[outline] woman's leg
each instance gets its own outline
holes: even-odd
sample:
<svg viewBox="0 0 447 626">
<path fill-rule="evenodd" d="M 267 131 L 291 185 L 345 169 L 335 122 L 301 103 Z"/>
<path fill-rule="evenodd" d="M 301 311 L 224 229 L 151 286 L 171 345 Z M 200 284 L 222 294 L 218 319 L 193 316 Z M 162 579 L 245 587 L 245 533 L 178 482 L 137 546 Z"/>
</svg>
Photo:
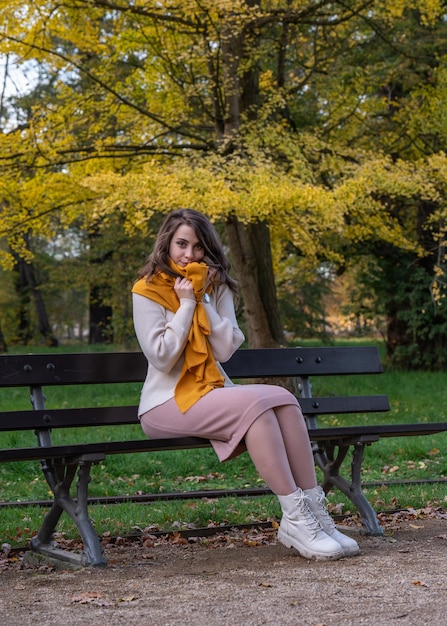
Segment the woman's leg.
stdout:
<svg viewBox="0 0 447 626">
<path fill-rule="evenodd" d="M 320 524 L 310 510 L 308 504 L 308 499 L 302 489 L 296 484 L 289 460 L 283 434 L 275 410 L 271 409 L 264 413 L 255 420 L 245 435 L 245 441 L 248 452 L 260 475 L 270 488 L 278 497 L 283 513 L 278 533 L 278 540 L 288 547 L 293 547 L 303 556 L 307 558 L 324 559 L 337 559 L 343 556 L 344 552 L 339 543 L 324 532 Z M 293 439 L 299 446 L 298 459 L 302 453 L 303 463 L 309 463 L 309 456 L 306 446 L 309 447 L 309 440 L 305 429 L 306 445 L 302 444 L 290 428 Z M 310 469 L 306 468 L 304 472 L 298 472 L 304 476 L 311 475 Z M 295 465 L 299 467 L 299 462 L 295 460 Z"/>
<path fill-rule="evenodd" d="M 274 410 L 281 432 L 288 460 L 296 485 L 303 489 L 311 489 L 317 486 L 317 482 L 315 470 L 315 464 L 306 424 L 303 416 L 298 406 L 290 404 L 274 408 Z"/>
<path fill-rule="evenodd" d="M 325 504 L 326 499 L 323 489 L 316 485 L 316 480 L 313 456 L 304 419 L 299 408 L 291 404 L 275 408 L 275 413 L 281 430 L 292 473 L 297 484 L 303 491 L 307 498 L 307 505 L 320 524 L 325 533 L 340 544 L 346 557 L 359 553 L 359 546 L 355 540 L 340 533 L 337 529 L 332 518 L 327 511 Z"/>
<path fill-rule="evenodd" d="M 278 495 L 286 495 L 292 493 L 296 488 L 309 489 L 316 487 L 317 483 L 313 455 L 304 419 L 299 408 L 294 405 L 285 405 L 265 412 L 252 425 L 246 434 L 245 441 L 249 453 L 259 473 L 274 493 Z"/>
<path fill-rule="evenodd" d="M 245 436 L 245 443 L 249 454 L 259 474 L 273 492 L 278 495 L 285 495 L 293 493 L 300 486 L 296 483 L 289 459 L 283 433 L 274 410 L 270 409 L 261 415 L 251 426 Z M 303 448 L 305 462 L 308 463 L 308 456 L 305 452 L 305 446 L 301 443 L 299 448 Z M 295 460 L 295 465 L 299 467 L 299 462 Z M 308 446 L 309 440 L 305 431 Z M 300 450 L 296 453 L 301 456 Z M 298 439 L 295 435 L 294 442 Z M 313 458 L 312 467 L 314 472 Z M 304 474 L 310 472 L 307 470 Z M 315 483 L 309 486 L 315 486 Z"/>
</svg>

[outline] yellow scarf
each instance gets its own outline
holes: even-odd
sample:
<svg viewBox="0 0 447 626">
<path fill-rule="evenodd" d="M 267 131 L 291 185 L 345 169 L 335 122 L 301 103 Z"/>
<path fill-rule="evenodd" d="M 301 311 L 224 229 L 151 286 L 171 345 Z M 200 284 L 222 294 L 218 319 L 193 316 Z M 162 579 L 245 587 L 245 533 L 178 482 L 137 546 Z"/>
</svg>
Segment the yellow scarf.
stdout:
<svg viewBox="0 0 447 626">
<path fill-rule="evenodd" d="M 175 272 L 191 281 L 197 302 L 187 343 L 185 348 L 183 367 L 175 389 L 175 399 L 180 410 L 184 413 L 201 397 L 213 389 L 224 385 L 224 379 L 217 366 L 207 337 L 210 333 L 210 324 L 201 299 L 205 291 L 204 287 L 208 269 L 207 264 L 194 262 L 182 267 L 171 261 L 171 266 Z M 173 288 L 176 279 L 162 271 L 151 276 L 147 283 L 144 277 L 134 284 L 132 291 L 156 302 L 175 313 L 181 304 Z"/>
</svg>

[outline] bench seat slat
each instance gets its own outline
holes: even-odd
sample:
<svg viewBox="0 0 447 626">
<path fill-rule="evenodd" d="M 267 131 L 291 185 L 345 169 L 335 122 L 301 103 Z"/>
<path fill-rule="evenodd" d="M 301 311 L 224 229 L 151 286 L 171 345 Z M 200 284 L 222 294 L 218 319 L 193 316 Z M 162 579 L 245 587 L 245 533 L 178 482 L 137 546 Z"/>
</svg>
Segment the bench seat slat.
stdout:
<svg viewBox="0 0 447 626">
<path fill-rule="evenodd" d="M 100 453 L 109 454 L 132 453 L 155 451 L 164 451 L 197 448 L 205 448 L 210 446 L 209 440 L 190 437 L 163 439 L 148 439 L 91 443 L 36 448 L 6 449 L 0 451 L 0 461 L 32 460 L 79 457 L 83 455 Z M 367 440 L 372 437 L 403 437 L 435 434 L 447 431 L 447 422 L 432 423 L 358 426 L 309 429 L 310 440 L 318 442 L 329 441 L 336 443 L 346 443 Z"/>
<path fill-rule="evenodd" d="M 8 449 L 0 450 L 0 461 L 34 460 L 63 458 L 68 459 L 73 458 L 77 458 L 84 455 L 99 454 L 114 454 L 138 452 L 163 451 L 210 447 L 210 440 L 190 437 L 185 438 L 165 439 L 143 439 L 139 440 L 100 442 L 81 444 L 65 444 L 61 446 L 50 446 L 15 449 Z"/>
<path fill-rule="evenodd" d="M 346 438 L 350 440 L 355 440 L 363 435 L 367 437 L 377 435 L 380 437 L 394 437 L 419 436 L 447 432 L 447 422 L 429 423 L 422 423 L 378 424 L 374 424 L 362 426 L 333 427 L 329 428 L 309 429 L 309 434 L 311 439 L 317 441 L 340 440 Z"/>
</svg>

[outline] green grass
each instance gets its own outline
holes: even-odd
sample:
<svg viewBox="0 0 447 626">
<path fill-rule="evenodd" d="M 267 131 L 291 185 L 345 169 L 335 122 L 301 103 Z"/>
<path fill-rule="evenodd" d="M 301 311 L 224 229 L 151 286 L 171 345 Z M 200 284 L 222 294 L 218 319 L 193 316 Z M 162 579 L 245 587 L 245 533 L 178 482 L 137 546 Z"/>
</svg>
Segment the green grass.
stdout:
<svg viewBox="0 0 447 626">
<path fill-rule="evenodd" d="M 200 489 L 238 488 L 263 486 L 246 453 L 229 463 L 220 464 L 211 448 L 154 453 L 110 456 L 92 470 L 93 479 L 90 485 L 90 496 L 129 495 L 143 493 L 162 493 Z M 409 372 L 387 371 L 382 375 L 313 378 L 313 395 L 339 395 L 388 394 L 392 410 L 386 414 L 323 417 L 319 424 L 330 426 L 357 424 L 447 421 L 445 403 L 446 374 L 442 372 Z M 142 504 L 97 505 L 90 508 L 98 533 L 129 534 L 134 527 L 155 526 L 164 530 L 205 526 L 209 524 L 236 524 L 276 518 L 280 513 L 276 499 L 271 496 L 252 498 L 223 498 Z M 366 448 L 362 479 L 365 484 L 374 481 L 425 480 L 447 476 L 447 433 L 433 436 L 384 439 Z M 408 507 L 447 506 L 446 484 L 389 485 L 365 487 L 365 494 L 377 511 Z M 72 387 L 47 389 L 47 404 L 48 408 L 111 404 L 137 404 L 141 384 L 109 386 L 88 386 L 81 389 Z M 0 501 L 25 501 L 51 498 L 38 463 L 0 463 Z M 44 510 L 40 507 L 0 508 L 0 541 L 20 546 L 39 528 Z M 105 429 L 87 428 L 54 432 L 54 443 L 103 440 Z M 27 393 L 24 389 L 0 390 L 0 405 L 3 410 L 25 409 L 30 407 Z M 19 445 L 35 445 L 34 433 L 0 433 L 0 447 Z M 108 439 L 145 437 L 138 426 L 108 428 Z M 344 513 L 352 512 L 351 502 L 337 490 L 328 496 L 332 507 L 341 506 Z M 59 529 L 69 537 L 77 536 L 77 531 L 67 517 L 63 515 Z"/>
</svg>

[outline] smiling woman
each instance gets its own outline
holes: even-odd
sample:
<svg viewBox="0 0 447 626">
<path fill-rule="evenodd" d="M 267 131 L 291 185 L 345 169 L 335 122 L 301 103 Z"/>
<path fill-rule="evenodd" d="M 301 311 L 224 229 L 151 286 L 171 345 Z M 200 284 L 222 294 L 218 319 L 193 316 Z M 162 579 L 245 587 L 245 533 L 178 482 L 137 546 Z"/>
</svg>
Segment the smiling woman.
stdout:
<svg viewBox="0 0 447 626">
<path fill-rule="evenodd" d="M 180 209 L 169 214 L 161 227 L 154 249 L 133 288 L 134 321 L 137 338 L 148 363 L 147 374 L 141 394 L 138 412 L 143 431 L 151 439 L 192 436 L 209 439 L 220 461 L 232 459 L 246 450 L 261 477 L 277 496 L 283 512 L 278 539 L 288 547 L 294 547 L 302 557 L 327 560 L 358 554 L 359 548 L 355 541 L 339 532 L 325 509 L 323 491 L 317 484 L 312 451 L 306 426 L 300 407 L 294 395 L 279 385 L 255 384 L 237 385 L 232 382 L 220 364 L 229 360 L 245 339 L 237 323 L 234 306 L 235 283 L 228 276 L 229 265 L 217 234 L 208 218 L 194 210 Z M 210 269 L 204 261 L 206 255 L 216 266 Z"/>
</svg>

